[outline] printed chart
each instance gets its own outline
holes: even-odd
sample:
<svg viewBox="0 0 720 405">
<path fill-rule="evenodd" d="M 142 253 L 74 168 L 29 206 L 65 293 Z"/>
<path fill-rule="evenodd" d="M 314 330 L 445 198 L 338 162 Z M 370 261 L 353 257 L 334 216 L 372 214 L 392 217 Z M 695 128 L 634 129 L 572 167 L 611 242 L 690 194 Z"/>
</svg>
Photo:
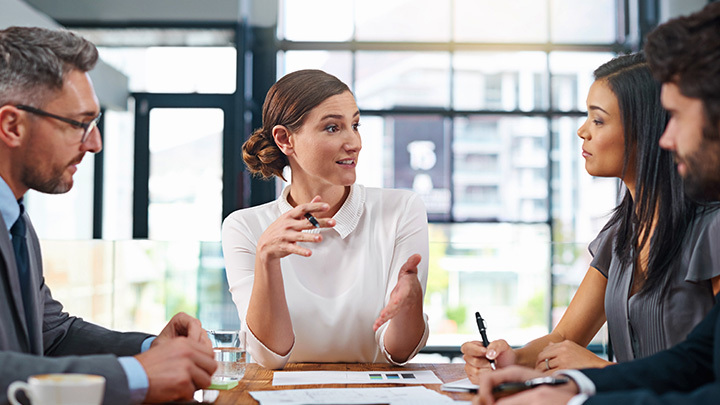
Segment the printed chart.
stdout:
<svg viewBox="0 0 720 405">
<path fill-rule="evenodd" d="M 354 371 L 350 372 L 338 371 L 297 371 L 275 372 L 273 378 L 273 386 L 290 385 L 346 384 L 442 384 L 442 381 L 430 370 L 415 370 L 406 372 L 390 371 L 366 371 L 358 372 Z"/>
</svg>

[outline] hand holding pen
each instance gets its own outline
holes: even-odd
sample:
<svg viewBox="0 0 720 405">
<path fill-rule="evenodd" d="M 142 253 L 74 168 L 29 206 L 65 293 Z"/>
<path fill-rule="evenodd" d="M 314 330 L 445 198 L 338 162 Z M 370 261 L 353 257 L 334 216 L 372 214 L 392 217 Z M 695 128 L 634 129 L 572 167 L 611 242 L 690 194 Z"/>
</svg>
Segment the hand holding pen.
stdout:
<svg viewBox="0 0 720 405">
<path fill-rule="evenodd" d="M 483 345 L 487 348 L 490 343 L 487 337 L 486 331 L 486 327 L 484 321 L 479 312 L 475 313 L 477 325 L 482 339 Z M 496 371 L 496 365 L 494 360 L 489 360 L 492 369 Z"/>
<path fill-rule="evenodd" d="M 304 231 L 320 228 L 334 227 L 336 223 L 333 218 L 319 218 L 314 215 L 329 210 L 329 205 L 316 196 L 310 203 L 300 204 L 282 215 L 266 229 L 258 240 L 257 255 L 265 260 L 276 260 L 291 254 L 295 254 L 307 257 L 313 254 L 307 245 L 301 245 L 298 243 L 318 243 L 322 241 L 322 234 Z"/>
<path fill-rule="evenodd" d="M 485 323 L 481 316 L 477 313 L 476 318 L 482 341 L 477 340 L 465 342 L 461 347 L 466 373 L 472 382 L 477 384 L 480 376 L 496 369 L 501 369 L 511 365 L 516 364 L 516 354 L 506 341 L 501 339 L 490 342 L 488 338 Z"/>
</svg>

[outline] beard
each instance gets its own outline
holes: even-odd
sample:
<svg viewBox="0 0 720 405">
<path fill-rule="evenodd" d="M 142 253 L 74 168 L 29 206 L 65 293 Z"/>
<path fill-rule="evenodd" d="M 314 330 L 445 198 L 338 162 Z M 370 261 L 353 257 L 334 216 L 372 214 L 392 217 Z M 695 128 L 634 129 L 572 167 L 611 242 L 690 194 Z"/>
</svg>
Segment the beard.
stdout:
<svg viewBox="0 0 720 405">
<path fill-rule="evenodd" d="M 23 183 L 31 189 L 35 190 L 42 193 L 53 194 L 60 194 L 68 192 L 72 188 L 73 182 L 72 178 L 68 181 L 64 181 L 62 177 L 62 172 L 58 175 L 48 177 L 40 175 L 37 171 L 30 169 L 25 174 L 23 178 Z"/>
<path fill-rule="evenodd" d="M 697 201 L 704 202 L 716 201 L 720 200 L 720 140 L 703 137 L 700 145 L 694 152 L 683 158 L 677 159 L 684 162 L 687 170 L 683 179 L 686 194 L 693 199 Z"/>
<path fill-rule="evenodd" d="M 42 193 L 53 194 L 60 194 L 68 192 L 72 187 L 74 182 L 72 175 L 67 179 L 65 179 L 65 172 L 70 165 L 81 160 L 84 154 L 81 154 L 72 161 L 62 165 L 48 166 L 48 163 L 42 163 L 36 159 L 31 161 L 24 169 L 21 175 L 22 183 L 29 188 Z"/>
</svg>

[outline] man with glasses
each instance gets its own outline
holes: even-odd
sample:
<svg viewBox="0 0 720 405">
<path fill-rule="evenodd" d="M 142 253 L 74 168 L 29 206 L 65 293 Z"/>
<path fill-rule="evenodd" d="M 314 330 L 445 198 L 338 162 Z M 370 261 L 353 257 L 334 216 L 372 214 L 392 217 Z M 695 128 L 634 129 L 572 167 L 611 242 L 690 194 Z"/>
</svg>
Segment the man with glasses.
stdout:
<svg viewBox="0 0 720 405">
<path fill-rule="evenodd" d="M 136 333 L 121 333 L 105 329 L 64 313 L 61 304 L 53 299 L 43 277 L 42 261 L 38 239 L 22 203 L 23 195 L 30 189 L 46 193 L 65 193 L 73 187 L 73 176 L 86 153 L 98 153 L 103 145 L 97 126 L 101 114 L 97 98 L 87 72 L 93 68 L 98 57 L 95 45 L 66 31 L 54 31 L 37 28 L 12 27 L 0 32 L 0 404 L 7 403 L 4 394 L 10 382 L 27 379 L 30 375 L 52 373 L 85 373 L 102 375 L 107 379 L 104 403 L 120 404 L 191 399 L 196 389 L 208 386 L 216 366 L 208 337 L 198 320 L 182 313 L 175 316 L 158 336 Z"/>
<path fill-rule="evenodd" d="M 688 195 L 700 200 L 720 201 L 720 3 L 716 2 L 708 5 L 698 13 L 672 20 L 660 26 L 648 35 L 645 47 L 648 62 L 654 75 L 663 83 L 661 101 L 671 116 L 659 145 L 673 152 Z M 600 369 L 566 370 L 555 373 L 569 377 L 570 381 L 553 388 L 549 385 L 560 381 L 548 378 L 537 381 L 547 385 L 518 393 L 500 400 L 498 404 L 587 404 L 720 404 L 720 294 L 715 306 L 688 336 L 686 340 L 671 348 L 649 357 Z M 493 404 L 492 387 L 504 382 L 529 380 L 544 375 L 534 369 L 513 367 L 481 375 L 478 382 L 480 394 L 473 403 Z M 716 254 L 720 246 L 707 246 L 697 250 L 692 254 L 706 256 L 705 260 L 717 260 Z"/>
</svg>

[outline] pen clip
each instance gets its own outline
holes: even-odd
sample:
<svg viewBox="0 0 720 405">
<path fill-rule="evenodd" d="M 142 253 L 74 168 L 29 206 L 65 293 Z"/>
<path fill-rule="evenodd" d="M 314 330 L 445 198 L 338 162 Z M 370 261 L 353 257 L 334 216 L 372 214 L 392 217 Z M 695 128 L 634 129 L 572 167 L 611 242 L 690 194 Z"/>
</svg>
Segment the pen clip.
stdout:
<svg viewBox="0 0 720 405">
<path fill-rule="evenodd" d="M 484 321 L 479 312 L 477 312 L 475 313 L 477 325 L 480 332 L 483 336 L 486 332 L 486 327 Z"/>
</svg>

